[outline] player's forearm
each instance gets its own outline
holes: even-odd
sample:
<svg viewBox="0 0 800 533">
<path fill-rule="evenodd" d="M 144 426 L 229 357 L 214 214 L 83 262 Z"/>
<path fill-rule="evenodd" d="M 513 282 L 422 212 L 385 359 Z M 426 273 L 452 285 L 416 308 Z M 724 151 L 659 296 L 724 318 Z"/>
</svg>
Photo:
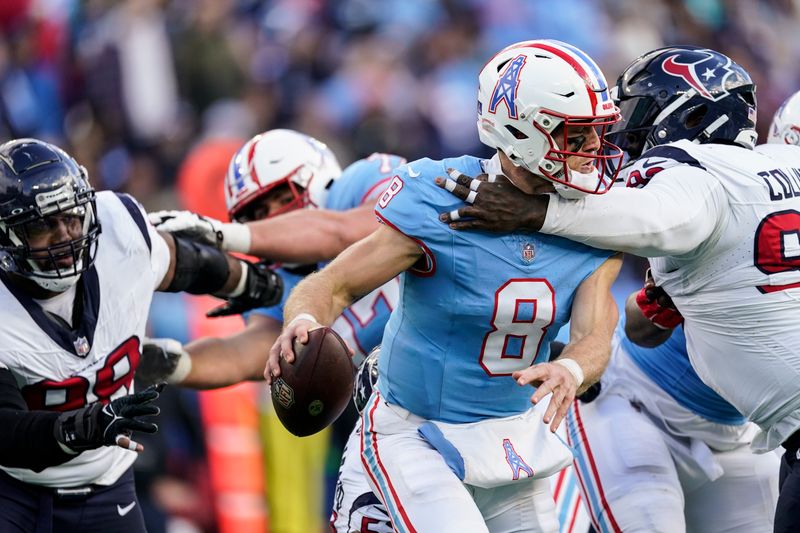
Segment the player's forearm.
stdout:
<svg viewBox="0 0 800 533">
<path fill-rule="evenodd" d="M 58 412 L 32 411 L 0 408 L 0 423 L 7 434 L 0 443 L 0 465 L 7 467 L 26 468 L 38 472 L 48 467 L 62 464 L 74 458 L 77 454 L 70 454 L 60 447 L 54 436 L 54 426 L 59 415 Z"/>
<path fill-rule="evenodd" d="M 223 339 L 211 338 L 203 338 L 192 342 L 184 347 L 191 358 L 191 370 L 179 384 L 180 386 L 197 389 L 214 389 L 229 386 L 245 381 L 263 379 L 263 372 L 268 353 L 268 344 L 262 351 L 264 357 L 257 357 L 259 352 L 242 350 Z"/>
<path fill-rule="evenodd" d="M 358 208 L 344 212 L 325 210 L 303 210 L 248 224 L 251 234 L 250 254 L 278 261 L 306 264 L 329 260 L 335 257 L 351 244 L 365 237 L 375 230 L 378 224 L 370 207 L 365 210 Z"/>
<path fill-rule="evenodd" d="M 357 299 L 375 289 L 410 267 L 422 256 L 422 251 L 417 242 L 388 226 L 380 226 L 376 231 L 349 247 L 324 269 L 307 277 L 292 292 L 284 307 L 284 324 L 288 324 L 298 315 L 302 313 L 311 314 L 319 324 L 329 325 L 350 305 Z"/>
<path fill-rule="evenodd" d="M 342 285 L 337 283 L 324 268 L 323 271 L 312 274 L 299 283 L 292 292 L 284 307 L 284 324 L 289 324 L 298 314 L 304 313 L 312 315 L 318 323 L 328 326 L 355 300 L 355 296 L 346 291 Z"/>
<path fill-rule="evenodd" d="M 609 362 L 611 350 L 611 340 L 613 335 L 614 327 L 618 319 L 618 309 L 611 298 L 603 311 L 603 317 L 591 331 L 584 335 L 578 336 L 565 347 L 559 359 L 564 358 L 574 359 L 580 365 L 584 375 L 584 380 L 578 391 L 579 395 L 600 379 Z"/>
<path fill-rule="evenodd" d="M 610 357 L 610 339 L 602 335 L 597 335 L 591 334 L 584 337 L 577 342 L 568 344 L 559 359 L 573 359 L 579 364 L 583 373 L 584 379 L 581 385 L 577 390 L 577 394 L 580 395 L 600 379 L 608 364 Z"/>
<path fill-rule="evenodd" d="M 47 467 L 61 464 L 75 457 L 75 453 L 67 453 L 59 444 L 54 435 L 54 429 L 59 413 L 43 411 L 29 411 L 13 376 L 9 370 L 2 368 L 0 372 L 0 427 L 4 428 L 4 436 L 0 441 L 0 465 L 8 467 L 28 468 L 38 472 Z"/>
<path fill-rule="evenodd" d="M 607 259 L 591 276 L 582 282 L 577 291 L 573 303 L 573 307 L 570 323 L 570 341 L 564 349 L 559 359 L 573 359 L 579 364 L 583 374 L 583 381 L 578 390 L 579 394 L 599 379 L 609 362 L 611 341 L 619 316 L 617 306 L 610 289 L 616 279 L 622 264 L 621 253 Z"/>
<path fill-rule="evenodd" d="M 243 291 L 245 286 L 243 277 L 247 271 L 242 261 L 211 246 L 162 232 L 157 234 L 166 244 L 170 258 L 170 265 L 156 290 L 171 292 L 185 291 L 194 294 L 237 295 Z"/>
<path fill-rule="evenodd" d="M 673 188 L 654 182 L 645 189 L 612 189 L 608 194 L 600 196 L 590 196 L 577 201 L 564 199 L 551 194 L 544 223 L 541 228 L 541 232 L 557 235 L 600 248 L 617 250 L 647 257 L 684 254 L 694 249 L 710 236 L 718 221 L 718 206 L 711 190 L 708 197 L 681 187 Z"/>
</svg>

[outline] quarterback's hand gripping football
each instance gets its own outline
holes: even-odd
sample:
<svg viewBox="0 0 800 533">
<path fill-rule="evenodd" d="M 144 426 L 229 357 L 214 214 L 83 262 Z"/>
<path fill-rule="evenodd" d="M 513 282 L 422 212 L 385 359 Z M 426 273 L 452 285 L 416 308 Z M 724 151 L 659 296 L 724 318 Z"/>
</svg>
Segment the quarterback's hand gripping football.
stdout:
<svg viewBox="0 0 800 533">
<path fill-rule="evenodd" d="M 228 251 L 238 253 L 249 253 L 251 237 L 250 230 L 246 225 L 237 223 L 225 223 L 218 220 L 188 211 L 167 210 L 149 213 L 148 217 L 150 222 L 160 231 L 174 234 Z"/>
<path fill-rule="evenodd" d="M 670 296 L 665 292 L 663 288 L 656 286 L 648 268 L 644 286 L 636 296 L 636 302 L 645 317 L 660 329 L 669 330 L 674 328 L 683 323 L 684 319 L 674 304 Z"/>
<path fill-rule="evenodd" d="M 139 382 L 145 385 L 151 385 L 165 382 L 171 384 L 179 384 L 184 380 L 191 370 L 191 359 L 189 355 L 183 348 L 182 344 L 176 340 L 168 338 L 146 338 L 142 345 L 142 353 L 139 364 L 136 370 L 136 377 Z"/>
<path fill-rule="evenodd" d="M 565 417 L 575 397 L 580 384 L 575 374 L 567 364 L 559 364 L 555 362 L 548 362 L 533 365 L 523 370 L 512 373 L 512 377 L 520 386 L 531 385 L 537 388 L 531 399 L 532 404 L 536 404 L 549 394 L 553 393 L 543 418 L 543 422 L 550 424 L 550 431 L 555 432 Z M 577 365 L 575 361 L 571 359 L 569 361 Z"/>
<path fill-rule="evenodd" d="M 65 412 L 60 415 L 54 427 L 54 434 L 57 441 L 63 446 L 77 452 L 114 445 L 139 452 L 143 451 L 143 446 L 130 439 L 132 431 L 141 431 L 145 433 L 156 433 L 159 427 L 155 424 L 138 418 L 158 415 L 160 411 L 152 402 L 158 398 L 164 384 L 159 384 L 134 394 L 115 399 L 108 404 L 94 403 L 83 408 Z"/>
<path fill-rule="evenodd" d="M 240 314 L 253 309 L 263 307 L 270 307 L 280 303 L 283 296 L 283 282 L 281 276 L 271 268 L 267 262 L 252 263 L 243 261 L 243 269 L 247 270 L 242 274 L 247 276 L 243 292 L 236 297 L 226 297 L 226 303 L 207 312 L 207 316 L 212 318 Z"/>
<path fill-rule="evenodd" d="M 295 354 L 293 348 L 293 344 L 295 339 L 302 344 L 308 343 L 308 332 L 314 329 L 324 327 L 313 317 L 305 313 L 298 315 L 285 326 L 273 345 L 270 350 L 264 376 L 268 384 L 271 384 L 273 380 L 281 375 L 280 364 L 281 357 L 289 364 L 293 363 L 295 359 Z"/>
<path fill-rule="evenodd" d="M 510 232 L 520 229 L 535 231 L 541 228 L 545 218 L 548 202 L 548 195 L 537 195 L 525 194 L 512 184 L 505 176 L 482 174 L 474 178 L 454 169 L 448 169 L 448 178 L 436 177 L 435 183 L 469 205 L 439 215 L 440 220 L 454 229 L 460 230 L 469 229 L 478 229 L 496 232 Z"/>
</svg>

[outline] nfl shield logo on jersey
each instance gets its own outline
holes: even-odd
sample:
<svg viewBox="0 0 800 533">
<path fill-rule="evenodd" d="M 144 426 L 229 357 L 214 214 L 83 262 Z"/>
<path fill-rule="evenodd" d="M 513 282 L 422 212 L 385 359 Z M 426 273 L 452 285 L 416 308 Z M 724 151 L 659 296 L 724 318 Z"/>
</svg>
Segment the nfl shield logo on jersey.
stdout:
<svg viewBox="0 0 800 533">
<path fill-rule="evenodd" d="M 80 337 L 73 342 L 77 355 L 84 357 L 88 354 L 90 350 L 90 346 L 88 340 L 84 337 Z"/>
<path fill-rule="evenodd" d="M 531 263 L 535 256 L 535 251 L 534 247 L 532 243 L 524 243 L 522 246 L 522 258 L 525 263 Z"/>
</svg>

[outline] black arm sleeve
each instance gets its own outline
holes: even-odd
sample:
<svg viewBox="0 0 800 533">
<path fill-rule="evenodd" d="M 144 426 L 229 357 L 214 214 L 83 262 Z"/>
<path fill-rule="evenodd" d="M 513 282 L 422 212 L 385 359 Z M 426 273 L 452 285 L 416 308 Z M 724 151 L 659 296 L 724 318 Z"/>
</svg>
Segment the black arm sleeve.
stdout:
<svg viewBox="0 0 800 533">
<path fill-rule="evenodd" d="M 44 411 L 29 411 L 13 376 L 9 369 L 1 368 L 0 373 L 0 434 L 0 466 L 27 468 L 38 472 L 48 467 L 63 463 L 77 456 L 63 451 L 54 436 L 54 425 L 60 413 Z"/>
<path fill-rule="evenodd" d="M 213 247 L 174 235 L 175 248 L 175 271 L 172 281 L 164 292 L 178 292 L 183 291 L 193 294 L 214 294 L 224 286 L 228 279 L 230 273 L 226 254 Z"/>
</svg>

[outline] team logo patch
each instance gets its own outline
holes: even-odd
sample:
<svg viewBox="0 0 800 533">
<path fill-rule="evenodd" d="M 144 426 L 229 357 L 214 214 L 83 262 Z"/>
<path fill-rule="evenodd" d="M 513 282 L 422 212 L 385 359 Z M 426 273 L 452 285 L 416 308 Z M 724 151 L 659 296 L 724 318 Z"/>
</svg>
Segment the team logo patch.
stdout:
<svg viewBox="0 0 800 533">
<path fill-rule="evenodd" d="M 698 50 L 693 54 L 699 58 L 691 63 L 684 63 L 677 60 L 679 54 L 670 55 L 662 63 L 661 68 L 666 74 L 683 79 L 688 85 L 694 89 L 703 97 L 713 101 L 718 101 L 730 95 L 726 88 L 726 78 L 734 72 L 729 68 L 730 58 L 724 64 L 717 62 L 712 53 L 708 51 Z"/>
<path fill-rule="evenodd" d="M 273 382 L 272 389 L 272 393 L 274 397 L 280 405 L 287 409 L 291 407 L 294 403 L 294 392 L 291 386 L 289 386 L 282 378 L 278 378 Z"/>
<path fill-rule="evenodd" d="M 527 477 L 533 477 L 534 473 L 532 468 L 521 458 L 515 450 L 510 440 L 511 439 L 503 439 L 503 447 L 505 451 L 506 459 L 512 471 L 513 480 L 518 480 L 523 471 Z"/>
<path fill-rule="evenodd" d="M 73 342 L 73 344 L 77 355 L 81 357 L 85 357 L 89 353 L 90 349 L 90 345 L 86 337 L 80 337 Z"/>
<path fill-rule="evenodd" d="M 505 103 L 508 111 L 509 118 L 513 119 L 517 119 L 516 100 L 518 87 L 520 80 L 520 73 L 526 61 L 525 55 L 519 55 L 510 61 L 506 66 L 492 93 L 489 104 L 489 112 L 495 114 L 500 103 Z"/>
<path fill-rule="evenodd" d="M 527 264 L 531 263 L 534 259 L 535 255 L 535 249 L 533 243 L 524 243 L 522 246 L 521 256 L 523 261 Z"/>
</svg>

